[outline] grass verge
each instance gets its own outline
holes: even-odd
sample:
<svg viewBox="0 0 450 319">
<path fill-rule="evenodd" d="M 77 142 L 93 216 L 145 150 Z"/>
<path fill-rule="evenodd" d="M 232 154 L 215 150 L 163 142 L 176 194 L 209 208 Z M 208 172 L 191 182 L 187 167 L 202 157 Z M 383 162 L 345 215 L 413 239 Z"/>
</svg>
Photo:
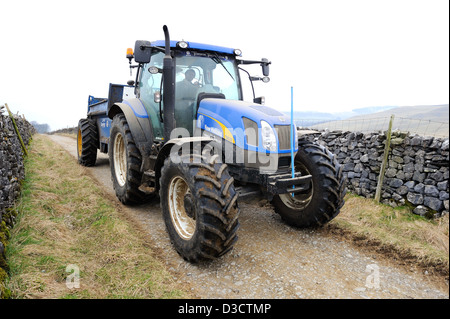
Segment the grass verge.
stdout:
<svg viewBox="0 0 450 319">
<path fill-rule="evenodd" d="M 346 202 L 340 214 L 325 228 L 335 235 L 341 235 L 360 246 L 365 246 L 397 260 L 401 263 L 420 266 L 429 272 L 444 277 L 448 280 L 449 272 L 449 220 L 448 215 L 436 220 L 430 220 L 413 214 L 408 207 L 393 208 L 382 204 L 378 204 L 373 200 L 349 194 L 346 197 Z"/>
<path fill-rule="evenodd" d="M 7 259 L 9 267 L 9 277 L 7 284 L 13 298 L 187 298 L 187 294 L 173 279 L 162 263 L 157 259 L 140 231 L 115 208 L 102 191 L 76 162 L 72 157 L 44 136 L 35 135 L 26 163 L 26 176 L 23 186 L 22 196 L 17 206 L 18 218 L 15 226 L 11 231 L 11 237 L 7 249 Z M 79 271 L 79 288 L 76 287 L 78 269 Z"/>
</svg>

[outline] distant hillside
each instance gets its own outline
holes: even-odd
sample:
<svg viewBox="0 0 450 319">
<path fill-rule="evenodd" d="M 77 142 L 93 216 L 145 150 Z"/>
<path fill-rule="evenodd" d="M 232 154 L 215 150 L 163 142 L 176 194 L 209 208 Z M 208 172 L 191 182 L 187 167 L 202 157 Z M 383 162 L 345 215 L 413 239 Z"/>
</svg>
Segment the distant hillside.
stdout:
<svg viewBox="0 0 450 319">
<path fill-rule="evenodd" d="M 294 119 L 298 126 L 308 126 L 316 124 L 321 123 L 332 121 L 344 120 L 359 115 L 370 114 L 387 110 L 394 108 L 396 106 L 377 106 L 373 107 L 369 107 L 354 109 L 352 111 L 327 113 L 323 112 L 309 111 L 294 111 Z M 290 112 L 285 112 L 285 114 L 290 115 Z"/>
<path fill-rule="evenodd" d="M 53 131 L 49 133 L 50 135 L 55 134 L 75 134 L 76 136 L 78 129 L 78 127 L 67 127 L 69 128 L 60 129 Z"/>
<path fill-rule="evenodd" d="M 360 115 L 351 117 L 344 120 L 334 120 L 310 126 L 310 127 L 318 129 L 342 130 L 368 132 L 371 131 L 387 130 L 390 116 L 394 114 L 394 120 L 393 129 L 410 132 L 412 134 L 427 135 L 439 137 L 449 137 L 449 104 L 445 105 L 421 106 L 410 106 L 398 107 L 376 113 Z"/>
<path fill-rule="evenodd" d="M 369 114 L 381 112 L 389 110 L 396 108 L 398 108 L 398 106 L 378 106 L 374 107 L 369 107 L 354 109 L 352 111 L 353 113 L 357 113 L 359 115 L 365 114 Z"/>
<path fill-rule="evenodd" d="M 382 117 L 390 117 L 392 114 L 396 117 L 412 119 L 417 119 L 430 121 L 443 122 L 449 122 L 449 106 L 447 103 L 446 105 L 424 106 L 407 106 L 399 107 L 385 111 L 379 112 L 372 114 L 365 114 L 360 116 L 356 116 L 349 118 L 349 120 L 368 119 Z"/>
</svg>

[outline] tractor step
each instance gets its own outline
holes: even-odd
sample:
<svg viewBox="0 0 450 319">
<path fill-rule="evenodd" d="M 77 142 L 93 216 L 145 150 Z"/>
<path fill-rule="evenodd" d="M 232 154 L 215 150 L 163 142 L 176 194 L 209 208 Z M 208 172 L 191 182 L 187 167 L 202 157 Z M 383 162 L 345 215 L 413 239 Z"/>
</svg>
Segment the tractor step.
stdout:
<svg viewBox="0 0 450 319">
<path fill-rule="evenodd" d="M 155 178 L 155 171 L 151 170 L 146 170 L 148 171 L 144 171 L 144 175 L 149 176 L 147 177 Z"/>
<path fill-rule="evenodd" d="M 140 185 L 138 189 L 142 192 L 146 194 L 152 194 L 156 193 L 155 180 L 155 171 L 151 170 L 144 171 L 143 176 L 141 187 Z"/>
<path fill-rule="evenodd" d="M 156 192 L 156 188 L 154 187 L 148 186 L 147 184 L 143 184 L 137 189 L 142 192 L 146 194 L 154 194 Z"/>
<path fill-rule="evenodd" d="M 236 192 L 237 193 L 239 194 L 239 198 L 242 198 L 252 196 L 259 196 L 262 194 L 260 189 L 258 188 L 250 187 L 246 187 L 240 186 L 242 187 L 237 187 L 235 188 Z"/>
</svg>

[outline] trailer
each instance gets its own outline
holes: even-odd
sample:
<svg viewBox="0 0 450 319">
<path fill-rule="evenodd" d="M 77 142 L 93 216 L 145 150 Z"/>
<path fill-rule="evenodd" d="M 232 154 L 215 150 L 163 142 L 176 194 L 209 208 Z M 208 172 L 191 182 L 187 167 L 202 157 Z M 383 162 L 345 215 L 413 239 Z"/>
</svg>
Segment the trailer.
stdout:
<svg viewBox="0 0 450 319">
<path fill-rule="evenodd" d="M 97 150 L 103 153 L 107 154 L 110 137 L 111 120 L 108 116 L 108 111 L 114 103 L 118 103 L 131 98 L 135 98 L 134 86 L 109 83 L 108 98 L 100 98 L 89 95 L 88 99 L 87 116 L 85 119 L 80 119 L 78 125 L 77 142 L 78 162 L 84 166 L 95 166 L 97 155 Z"/>
</svg>

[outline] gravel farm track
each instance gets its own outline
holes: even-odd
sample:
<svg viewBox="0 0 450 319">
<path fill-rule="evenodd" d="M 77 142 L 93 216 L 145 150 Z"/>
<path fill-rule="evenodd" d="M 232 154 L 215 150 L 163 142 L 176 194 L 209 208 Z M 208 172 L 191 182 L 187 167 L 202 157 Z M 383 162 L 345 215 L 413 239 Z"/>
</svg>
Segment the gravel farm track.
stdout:
<svg viewBox="0 0 450 319">
<path fill-rule="evenodd" d="M 249 202 L 240 201 L 240 227 L 238 231 L 239 239 L 230 253 L 210 263 L 195 265 L 186 262 L 179 256 L 171 245 L 161 213 L 159 198 L 148 204 L 133 206 L 124 206 L 116 198 L 112 185 L 108 157 L 99 152 L 96 167 L 86 168 L 87 173 L 99 184 L 127 217 L 149 237 L 154 249 L 178 282 L 194 296 L 199 298 L 218 299 L 222 298 L 267 299 L 279 298 L 284 299 L 309 298 L 353 299 L 372 298 L 390 299 L 409 298 L 426 299 L 449 298 L 448 284 L 443 279 L 428 275 L 418 268 L 404 265 L 379 253 L 352 244 L 351 240 L 345 239 L 326 228 L 321 230 L 297 229 L 286 225 L 267 203 L 256 199 Z M 48 135 L 52 140 L 60 145 L 76 158 L 76 139 L 58 135 Z"/>
</svg>

